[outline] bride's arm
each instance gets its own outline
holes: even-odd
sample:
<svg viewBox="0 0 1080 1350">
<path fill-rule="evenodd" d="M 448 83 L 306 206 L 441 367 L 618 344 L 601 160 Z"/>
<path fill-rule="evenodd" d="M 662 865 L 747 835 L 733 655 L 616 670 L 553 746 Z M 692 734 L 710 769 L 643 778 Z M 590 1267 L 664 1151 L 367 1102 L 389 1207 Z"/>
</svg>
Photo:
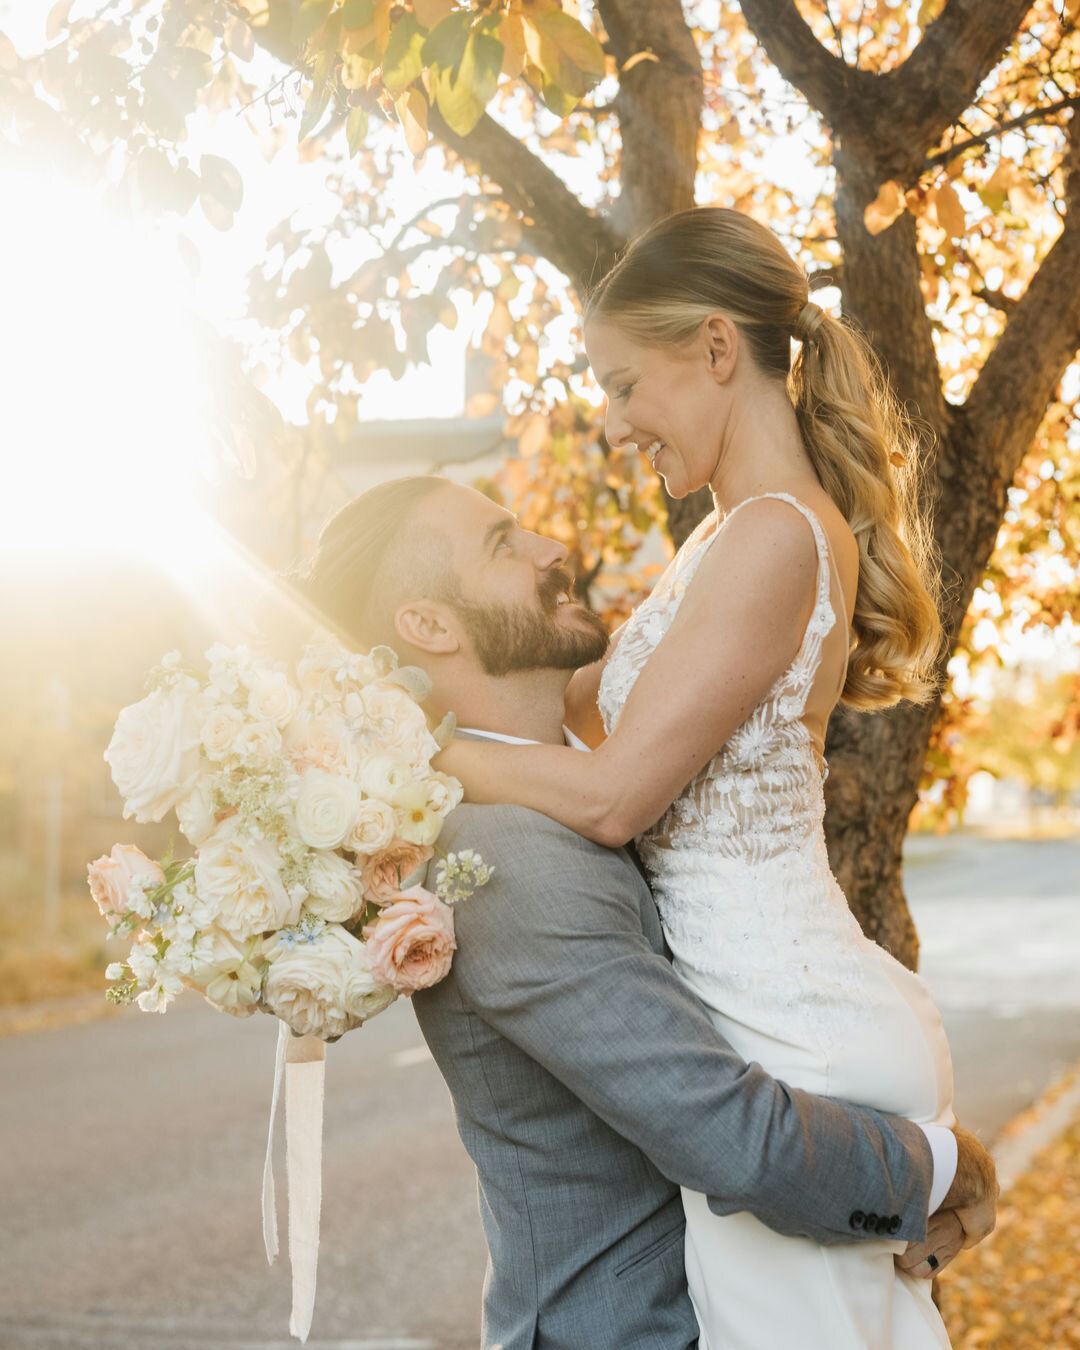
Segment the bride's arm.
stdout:
<svg viewBox="0 0 1080 1350">
<path fill-rule="evenodd" d="M 783 503 L 767 498 L 744 507 L 705 556 L 671 626 L 642 669 L 611 736 L 592 754 L 555 746 L 527 746 L 455 741 L 438 765 L 464 782 L 467 797 L 474 802 L 511 802 L 543 812 L 596 842 L 617 847 L 653 824 L 763 698 L 796 656 L 812 610 L 816 591 L 817 555 L 812 532 Z"/>
</svg>

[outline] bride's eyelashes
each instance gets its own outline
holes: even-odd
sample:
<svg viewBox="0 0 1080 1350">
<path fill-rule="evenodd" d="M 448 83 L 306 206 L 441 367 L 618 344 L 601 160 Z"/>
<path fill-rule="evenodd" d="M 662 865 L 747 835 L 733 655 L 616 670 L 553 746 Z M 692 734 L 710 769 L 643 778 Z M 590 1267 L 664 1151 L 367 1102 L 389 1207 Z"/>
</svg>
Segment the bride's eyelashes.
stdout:
<svg viewBox="0 0 1080 1350">
<path fill-rule="evenodd" d="M 635 386 L 632 382 L 631 384 L 626 385 L 617 391 L 615 395 L 616 399 L 621 400 L 627 399 Z"/>
</svg>

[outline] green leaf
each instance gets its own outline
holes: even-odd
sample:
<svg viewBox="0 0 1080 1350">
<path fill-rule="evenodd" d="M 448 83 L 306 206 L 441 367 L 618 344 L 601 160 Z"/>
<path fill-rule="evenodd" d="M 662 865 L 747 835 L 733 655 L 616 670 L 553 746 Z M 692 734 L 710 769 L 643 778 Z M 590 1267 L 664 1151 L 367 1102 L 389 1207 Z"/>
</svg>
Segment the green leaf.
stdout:
<svg viewBox="0 0 1080 1350">
<path fill-rule="evenodd" d="M 314 130 L 320 121 L 329 103 L 334 87 L 328 82 L 314 85 L 305 103 L 298 134 L 298 139 L 302 141 L 306 137 Z"/>
<path fill-rule="evenodd" d="M 228 160 L 212 154 L 203 154 L 200 163 L 200 174 L 202 181 L 202 190 L 211 195 L 229 212 L 238 212 L 243 201 L 244 189 L 242 177 L 234 165 Z"/>
<path fill-rule="evenodd" d="M 434 95 L 440 112 L 450 128 L 458 135 L 466 135 L 473 130 L 496 91 L 504 53 L 502 42 L 478 30 L 469 33 L 458 69 L 434 68 Z"/>
<path fill-rule="evenodd" d="M 425 65 L 433 67 L 456 68 L 462 59 L 468 39 L 471 17 L 468 12 L 463 11 L 449 15 L 436 26 L 427 37 L 422 48 L 422 60 Z"/>
<path fill-rule="evenodd" d="M 369 123 L 369 115 L 365 108 L 359 106 L 351 109 L 346 124 L 346 135 L 350 156 L 356 155 L 365 142 Z"/>
<path fill-rule="evenodd" d="M 299 45 L 305 43 L 328 18 L 334 0 L 304 0 L 294 19 L 291 34 L 293 42 Z"/>
<path fill-rule="evenodd" d="M 383 60 L 382 79 L 387 89 L 396 90 L 411 84 L 419 75 L 423 67 L 422 52 L 425 46 L 426 36 L 413 13 L 407 11 L 398 21 L 392 30 Z"/>
</svg>

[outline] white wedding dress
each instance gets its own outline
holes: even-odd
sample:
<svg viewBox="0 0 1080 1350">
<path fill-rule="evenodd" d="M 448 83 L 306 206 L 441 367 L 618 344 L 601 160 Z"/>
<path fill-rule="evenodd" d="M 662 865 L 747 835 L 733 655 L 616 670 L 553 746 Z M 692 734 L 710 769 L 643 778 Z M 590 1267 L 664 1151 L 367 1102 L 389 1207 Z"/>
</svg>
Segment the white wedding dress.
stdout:
<svg viewBox="0 0 1080 1350">
<path fill-rule="evenodd" d="M 797 657 L 761 703 L 651 829 L 636 841 L 654 893 L 677 973 L 705 1004 L 718 1028 L 737 1051 L 791 1086 L 888 1111 L 922 1123 L 952 1124 L 952 1067 L 940 1018 L 924 982 L 863 935 L 830 869 L 824 840 L 823 758 L 805 718 L 810 697 L 826 717 L 842 686 L 848 648 L 846 624 L 837 632 L 836 610 L 846 619 L 838 576 L 836 608 L 827 537 L 815 513 L 788 494 L 771 493 L 801 512 L 814 532 L 818 555 L 817 599 Z M 807 1240 L 780 1236 L 746 1213 L 717 1217 L 699 1193 L 685 1191 L 687 1277 L 701 1329 L 700 1350 L 940 1350 L 950 1344 L 926 1282 L 896 1271 L 892 1257 L 906 1244 L 885 1238 L 824 1247 Z M 646 660 L 667 631 L 699 564 L 733 513 L 711 534 L 712 517 L 686 542 L 659 587 L 635 610 L 605 668 L 597 702 L 609 734 Z M 829 634 L 832 676 L 825 689 L 816 681 Z"/>
</svg>

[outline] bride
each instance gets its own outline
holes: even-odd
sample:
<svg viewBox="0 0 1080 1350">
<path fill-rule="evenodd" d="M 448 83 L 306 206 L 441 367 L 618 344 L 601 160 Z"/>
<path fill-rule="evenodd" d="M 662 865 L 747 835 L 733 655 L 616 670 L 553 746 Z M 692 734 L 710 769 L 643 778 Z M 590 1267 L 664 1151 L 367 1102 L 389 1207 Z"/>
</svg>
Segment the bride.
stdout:
<svg viewBox="0 0 1080 1350">
<path fill-rule="evenodd" d="M 923 982 L 862 934 L 830 869 L 823 834 L 826 723 L 837 701 L 867 712 L 928 697 L 942 639 L 924 526 L 915 509 L 910 434 L 861 340 L 808 300 L 807 278 L 768 229 L 733 211 L 700 207 L 665 220 L 636 241 L 590 297 L 585 316 L 585 348 L 607 398 L 607 440 L 643 449 L 676 499 L 708 484 L 717 508 L 686 541 L 652 593 L 616 634 L 604 660 L 576 674 L 567 697 L 570 726 L 596 751 L 454 742 L 443 766 L 462 779 L 471 801 L 514 802 L 544 812 L 595 841 L 617 846 L 634 837 L 654 890 L 676 971 L 701 999 L 733 1048 L 791 1085 L 935 1124 L 952 1125 L 952 1064 L 939 1016 Z M 893 1256 L 904 1248 L 873 1215 L 880 1241 L 827 1247 L 774 1233 L 748 1214 L 714 1215 L 702 1195 L 685 1191 L 687 1275 L 705 1350 L 793 1345 L 802 1350 L 935 1350 L 950 1344 L 927 1282 L 896 1269 Z M 791 338 L 802 344 L 791 367 Z"/>
</svg>

